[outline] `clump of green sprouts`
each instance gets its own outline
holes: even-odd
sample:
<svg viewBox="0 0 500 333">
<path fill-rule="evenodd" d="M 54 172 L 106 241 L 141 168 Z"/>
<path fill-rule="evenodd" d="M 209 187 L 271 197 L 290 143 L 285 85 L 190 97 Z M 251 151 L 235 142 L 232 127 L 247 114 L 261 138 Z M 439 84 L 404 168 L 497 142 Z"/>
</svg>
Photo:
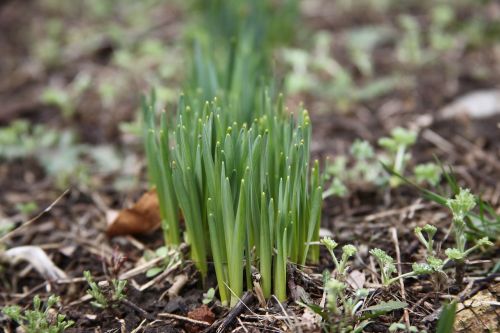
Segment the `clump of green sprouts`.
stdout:
<svg viewBox="0 0 500 333">
<path fill-rule="evenodd" d="M 298 2 L 288 1 L 277 7 L 269 6 L 265 0 L 252 1 L 245 0 L 230 2 L 197 2 L 204 24 L 195 40 L 191 75 L 184 90 L 186 95 L 179 99 L 176 119 L 163 113 L 158 124 L 156 120 L 154 97 L 143 103 L 144 135 L 150 178 L 158 193 L 165 243 L 177 246 L 184 238 L 190 246 L 190 257 L 204 278 L 208 273 L 208 260 L 213 261 L 222 305 L 234 306 L 242 295 L 244 287 L 252 288 L 252 268 L 257 268 L 262 276 L 261 285 L 265 297 L 275 294 L 279 300 L 286 300 L 286 273 L 287 261 L 300 264 L 319 261 L 319 247 L 310 245 L 319 242 L 319 227 L 322 198 L 322 189 L 318 162 L 310 163 L 311 124 L 308 113 L 302 109 L 296 117 L 288 114 L 284 108 L 282 98 L 274 97 L 270 75 L 270 46 L 286 39 L 283 32 L 291 29 Z M 185 235 L 180 225 L 182 219 L 185 226 Z"/>
<path fill-rule="evenodd" d="M 399 127 L 392 130 L 389 137 L 379 138 L 378 143 L 382 150 L 377 152 L 367 140 L 356 139 L 349 149 L 350 155 L 346 156 L 341 155 L 332 160 L 327 159 L 325 179 L 327 181 L 331 179 L 329 188 L 323 194 L 324 197 L 332 196 L 345 197 L 349 193 L 346 184 L 358 183 L 359 184 L 371 184 L 377 186 L 387 186 L 396 187 L 402 184 L 402 180 L 397 175 L 404 175 L 407 162 L 412 158 L 409 149 L 416 141 L 417 133 L 404 128 Z M 426 183 L 431 186 L 437 186 L 441 180 L 442 172 L 440 166 L 431 162 L 419 164 L 414 167 L 412 180 L 419 184 Z M 382 166 L 381 162 L 388 168 L 393 171 L 394 175 L 390 175 Z"/>
<path fill-rule="evenodd" d="M 74 322 L 70 320 L 66 320 L 66 316 L 58 313 L 54 315 L 51 311 L 54 311 L 53 307 L 60 302 L 60 297 L 53 295 L 49 297 L 44 307 L 40 298 L 37 294 L 33 299 L 33 310 L 22 310 L 20 306 L 16 305 L 8 306 L 2 309 L 2 312 L 8 317 L 20 325 L 23 332 L 32 333 L 46 332 L 47 333 L 59 333 L 63 332 L 70 327 L 74 325 Z"/>
<path fill-rule="evenodd" d="M 220 104 L 215 100 L 200 107 L 196 101 L 188 104 L 182 97 L 179 103 L 180 108 L 176 124 L 171 128 L 167 125 L 166 114 L 162 114 L 160 126 L 155 125 L 153 102 L 144 104 L 146 149 L 152 182 L 156 186 L 159 197 L 166 243 L 177 244 L 181 241 L 180 211 L 186 226 L 186 238 L 191 247 L 191 258 L 203 276 L 207 274 L 208 258 L 213 259 L 222 303 L 234 306 L 242 294 L 245 280 L 247 287 L 251 287 L 251 267 L 258 267 L 262 276 L 262 288 L 265 296 L 269 297 L 272 292 L 281 300 L 286 299 L 286 260 L 300 264 L 317 261 L 319 256 L 318 248 L 309 246 L 319 240 L 319 227 L 322 197 L 322 190 L 317 162 L 310 165 L 309 156 L 311 133 L 310 119 L 306 111 L 301 111 L 297 117 L 286 116 L 281 99 L 274 104 L 269 96 L 263 94 L 256 117 L 251 124 L 232 122 L 230 107 Z"/>
<path fill-rule="evenodd" d="M 103 283 L 96 283 L 91 275 L 90 271 L 84 271 L 84 277 L 88 284 L 90 288 L 87 290 L 87 294 L 91 296 L 92 298 L 91 304 L 97 308 L 106 309 L 110 307 L 114 307 L 118 306 L 120 302 L 126 298 L 124 293 L 127 282 L 126 280 L 113 279 L 110 286 L 107 281 L 103 281 Z"/>
</svg>

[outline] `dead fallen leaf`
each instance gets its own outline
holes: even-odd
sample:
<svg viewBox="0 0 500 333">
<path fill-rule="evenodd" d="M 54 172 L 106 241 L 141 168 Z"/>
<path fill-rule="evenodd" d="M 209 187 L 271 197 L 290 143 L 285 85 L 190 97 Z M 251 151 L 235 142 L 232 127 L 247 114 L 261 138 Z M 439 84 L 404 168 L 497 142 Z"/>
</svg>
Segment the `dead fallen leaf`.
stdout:
<svg viewBox="0 0 500 333">
<path fill-rule="evenodd" d="M 347 278 L 346 282 L 355 290 L 362 288 L 363 288 L 366 280 L 365 274 L 360 271 L 356 270 L 352 270 L 354 271 L 350 272 Z"/>
<path fill-rule="evenodd" d="M 188 311 L 188 316 L 190 319 L 194 319 L 194 320 L 207 322 L 211 324 L 215 321 L 215 316 L 214 314 L 207 305 L 203 305 L 201 306 L 196 308 L 189 312 Z"/>
<path fill-rule="evenodd" d="M 495 296 L 488 290 L 482 290 L 471 298 L 458 305 L 455 323 L 455 328 L 456 332 L 481 332 L 485 331 L 498 332 L 498 315 L 495 310 L 499 306 Z M 495 283 L 497 284 L 489 288 L 492 290 L 496 290 L 500 284 L 500 283 Z"/>
<path fill-rule="evenodd" d="M 25 261 L 29 262 L 36 271 L 49 280 L 55 281 L 55 280 L 68 278 L 67 276 L 61 269 L 57 267 L 47 255 L 44 250 L 37 246 L 20 246 L 9 249 L 2 254 L 3 257 L 7 259 L 10 263 L 15 264 L 20 261 Z"/>
<path fill-rule="evenodd" d="M 321 321 L 321 317 L 310 309 L 306 307 L 303 314 L 300 318 L 300 327 L 304 330 L 308 332 L 315 332 L 319 331 Z"/>
<path fill-rule="evenodd" d="M 119 235 L 137 234 L 148 233 L 157 229 L 160 225 L 161 221 L 158 198 L 156 193 L 156 189 L 152 189 L 144 194 L 131 208 L 127 208 L 117 213 L 116 211 L 111 211 L 107 213 L 108 222 L 107 235 L 111 237 Z"/>
<path fill-rule="evenodd" d="M 460 97 L 445 107 L 440 112 L 444 118 L 454 118 L 462 116 L 467 116 L 473 119 L 482 119 L 491 117 L 500 114 L 500 90 L 482 90 L 478 91 L 475 91 Z"/>
<path fill-rule="evenodd" d="M 196 321 L 205 322 L 211 324 L 215 321 L 215 315 L 207 305 L 203 305 L 194 309 L 188 313 L 187 317 Z M 193 323 L 186 323 L 185 326 L 187 332 L 193 333 L 197 333 L 202 331 L 204 327 L 197 325 Z"/>
</svg>

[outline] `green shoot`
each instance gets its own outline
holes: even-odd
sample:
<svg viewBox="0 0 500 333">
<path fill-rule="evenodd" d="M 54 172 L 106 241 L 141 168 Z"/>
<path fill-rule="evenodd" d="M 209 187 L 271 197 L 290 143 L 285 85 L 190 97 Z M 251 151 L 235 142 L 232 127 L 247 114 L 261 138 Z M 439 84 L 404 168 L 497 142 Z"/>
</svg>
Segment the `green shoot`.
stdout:
<svg viewBox="0 0 500 333">
<path fill-rule="evenodd" d="M 214 288 L 210 288 L 206 293 L 203 293 L 203 298 L 202 303 L 206 305 L 207 304 L 211 303 L 214 299 L 215 295 L 215 290 Z"/>
<path fill-rule="evenodd" d="M 438 185 L 441 179 L 442 174 L 441 169 L 437 164 L 433 163 L 427 163 L 423 164 L 415 165 L 414 172 L 416 182 L 420 184 L 426 182 L 430 185 L 434 187 Z"/>
<path fill-rule="evenodd" d="M 262 87 L 267 83 L 271 66 L 267 59 L 273 44 L 282 41 L 284 30 L 291 29 L 297 1 L 288 1 L 279 7 L 284 11 L 276 11 L 262 0 L 254 1 L 243 0 L 232 2 L 197 2 L 204 25 L 195 36 L 191 74 L 185 88 L 185 95 L 179 99 L 176 119 L 163 112 L 158 125 L 155 110 L 156 102 L 154 94 L 143 101 L 144 137 L 151 184 L 156 186 L 159 199 L 165 243 L 176 246 L 182 240 L 180 223 L 183 216 L 185 228 L 185 238 L 190 247 L 190 256 L 204 280 L 207 274 L 209 259 L 213 260 L 221 304 L 235 306 L 244 292 L 244 287 L 251 288 L 251 267 L 259 267 L 262 277 L 262 287 L 265 297 L 270 297 L 273 292 L 281 302 L 286 299 L 286 269 L 288 261 L 304 265 L 306 261 L 314 263 L 319 260 L 319 248 L 311 245 L 319 242 L 319 226 L 321 218 L 322 186 L 318 162 L 310 163 L 311 124 L 308 114 L 304 109 L 296 116 L 291 115 L 284 109 L 282 96 L 275 98 L 272 89 L 266 90 Z M 273 37 L 273 30 L 280 25 L 280 33 Z"/>
<path fill-rule="evenodd" d="M 424 245 L 427 251 L 427 254 L 432 256 L 434 254 L 433 245 L 433 238 L 437 231 L 436 227 L 432 225 L 426 224 L 423 228 L 417 227 L 414 230 L 415 234 L 420 242 Z M 427 237 L 427 239 L 424 237 L 422 231 L 426 233 Z"/>
<path fill-rule="evenodd" d="M 94 280 L 90 272 L 91 271 L 84 271 L 84 276 L 90 288 L 87 292 L 94 299 L 91 302 L 92 305 L 98 308 L 108 308 L 109 305 L 107 299 L 101 289 Z"/>
<path fill-rule="evenodd" d="M 456 314 L 457 307 L 457 303 L 455 302 L 451 302 L 451 303 L 443 306 L 439 319 L 436 331 L 438 333 L 450 333 L 454 332 L 454 326 Z"/>
<path fill-rule="evenodd" d="M 370 254 L 374 257 L 379 266 L 380 271 L 381 275 L 381 281 L 384 286 L 389 286 L 393 282 L 391 278 L 394 273 L 396 272 L 396 268 L 394 263 L 394 259 L 381 249 L 377 248 L 370 250 Z"/>
<path fill-rule="evenodd" d="M 458 194 L 452 199 L 448 199 L 446 204 L 452 212 L 453 218 L 453 225 L 455 236 L 455 240 L 457 249 L 463 253 L 465 250 L 466 241 L 465 228 L 465 218 L 468 213 L 476 206 L 476 201 L 474 196 L 470 192 L 470 190 L 461 188 Z"/>
<path fill-rule="evenodd" d="M 462 219 L 465 223 L 465 232 L 467 237 L 470 238 L 479 239 L 483 237 L 488 237 L 492 239 L 498 239 L 500 232 L 500 216 L 491 205 L 477 197 L 476 203 L 478 207 L 479 213 L 475 213 L 472 211 L 465 212 L 466 218 Z M 448 195 L 443 195 L 424 188 L 397 172 L 387 165 L 383 165 L 384 169 L 391 175 L 398 178 L 403 182 L 418 190 L 425 198 L 445 207 L 449 208 L 448 203 Z M 461 191 L 454 173 L 450 166 L 447 171 L 444 166 L 437 159 L 437 164 L 440 165 L 443 176 L 453 194 L 456 195 Z"/>
<path fill-rule="evenodd" d="M 406 129 L 398 127 L 391 131 L 391 137 L 384 137 L 379 139 L 378 142 L 379 145 L 387 150 L 391 157 L 391 161 L 392 167 L 395 172 L 399 174 L 403 174 L 404 172 L 406 162 L 410 156 L 406 153 L 407 149 L 415 143 L 417 137 L 416 133 Z M 392 176 L 389 181 L 391 187 L 396 187 L 400 184 L 401 180 L 397 177 Z"/>
<path fill-rule="evenodd" d="M 357 251 L 355 246 L 349 244 L 342 247 L 342 254 L 340 262 L 336 257 L 333 251 L 338 245 L 335 241 L 327 237 L 320 240 L 320 243 L 325 246 L 332 257 L 338 274 L 339 274 L 342 279 L 346 279 L 347 269 L 347 265 L 348 261 Z"/>
<path fill-rule="evenodd" d="M 112 283 L 112 288 L 107 288 L 108 284 L 103 282 L 103 286 L 95 282 L 90 272 L 91 271 L 84 271 L 84 276 L 90 288 L 87 292 L 92 298 L 91 304 L 97 308 L 105 309 L 110 307 L 116 307 L 119 303 L 125 299 L 124 289 L 125 289 L 127 282 L 126 280 L 119 280 L 115 279 L 111 281 Z"/>
</svg>

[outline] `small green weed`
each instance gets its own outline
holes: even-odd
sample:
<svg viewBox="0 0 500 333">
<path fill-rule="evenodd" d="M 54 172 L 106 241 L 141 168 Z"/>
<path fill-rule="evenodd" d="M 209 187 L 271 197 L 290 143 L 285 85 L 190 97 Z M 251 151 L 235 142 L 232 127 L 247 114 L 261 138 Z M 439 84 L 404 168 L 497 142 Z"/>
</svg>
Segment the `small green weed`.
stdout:
<svg viewBox="0 0 500 333">
<path fill-rule="evenodd" d="M 383 166 L 393 168 L 394 172 L 398 169 L 397 174 L 405 174 L 406 165 L 411 159 L 411 154 L 409 150 L 416 140 L 416 133 L 403 128 L 398 127 L 393 130 L 390 137 L 379 138 L 378 143 L 384 150 L 377 153 L 371 144 L 367 141 L 356 139 L 350 148 L 350 155 L 352 162 L 350 162 L 347 156 L 339 156 L 332 160 L 328 158 L 326 168 L 325 181 L 331 180 L 330 187 L 322 194 L 325 198 L 331 195 L 342 197 L 347 195 L 348 191 L 346 184 L 371 184 L 377 186 L 386 186 L 397 187 L 404 182 L 397 176 L 385 171 Z M 422 184 L 426 183 L 432 186 L 437 186 L 440 182 L 442 178 L 442 170 L 436 163 L 424 163 L 415 166 L 412 178 L 418 183 Z"/>
<path fill-rule="evenodd" d="M 37 294 L 33 300 L 33 310 L 22 310 L 18 305 L 8 306 L 2 309 L 2 312 L 8 317 L 20 325 L 23 330 L 28 333 L 59 333 L 63 332 L 74 324 L 74 322 L 70 320 L 66 320 L 66 316 L 58 313 L 54 314 L 52 308 L 60 302 L 60 297 L 52 295 L 48 298 L 47 302 L 44 307 L 40 298 Z"/>
<path fill-rule="evenodd" d="M 90 271 L 84 271 L 84 276 L 90 288 L 86 291 L 92 298 L 91 304 L 95 307 L 105 309 L 111 307 L 117 307 L 121 301 L 125 299 L 124 289 L 125 289 L 127 282 L 126 280 L 113 279 L 111 282 L 111 286 L 105 280 L 105 283 L 96 283 L 91 275 Z"/>
<path fill-rule="evenodd" d="M 210 288 L 207 292 L 203 294 L 203 298 L 202 302 L 203 304 L 207 304 L 211 303 L 214 299 L 215 295 L 215 290 L 214 288 Z"/>
</svg>

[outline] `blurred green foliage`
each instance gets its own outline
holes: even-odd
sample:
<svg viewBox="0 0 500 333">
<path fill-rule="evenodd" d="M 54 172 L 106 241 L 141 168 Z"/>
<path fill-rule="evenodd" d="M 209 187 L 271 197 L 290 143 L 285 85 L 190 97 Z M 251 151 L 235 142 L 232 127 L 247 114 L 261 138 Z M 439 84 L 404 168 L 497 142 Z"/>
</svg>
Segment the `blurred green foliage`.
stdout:
<svg viewBox="0 0 500 333">
<path fill-rule="evenodd" d="M 413 0 L 407 1 L 385 0 L 370 1 L 366 0 L 354 1 L 341 0 L 330 3 L 332 12 L 335 16 L 329 24 L 337 24 L 341 26 L 327 31 L 303 32 L 299 44 L 302 48 L 292 48 L 283 50 L 281 59 L 288 66 L 289 72 L 286 82 L 286 89 L 293 94 L 307 93 L 334 103 L 333 109 L 340 111 L 348 111 L 359 105 L 396 92 L 412 92 L 421 79 L 418 74 L 428 67 L 444 71 L 447 76 L 458 75 L 457 63 L 448 61 L 452 58 L 462 58 L 469 52 L 479 49 L 485 50 L 493 47 L 500 36 L 500 24 L 488 10 L 493 1 L 458 0 L 422 1 Z M 478 68 L 470 70 L 483 78 L 494 75 L 478 64 Z M 343 21 L 345 17 L 363 18 L 368 23 L 364 25 L 354 24 L 348 20 Z M 390 68 L 383 64 L 390 61 Z"/>
</svg>

